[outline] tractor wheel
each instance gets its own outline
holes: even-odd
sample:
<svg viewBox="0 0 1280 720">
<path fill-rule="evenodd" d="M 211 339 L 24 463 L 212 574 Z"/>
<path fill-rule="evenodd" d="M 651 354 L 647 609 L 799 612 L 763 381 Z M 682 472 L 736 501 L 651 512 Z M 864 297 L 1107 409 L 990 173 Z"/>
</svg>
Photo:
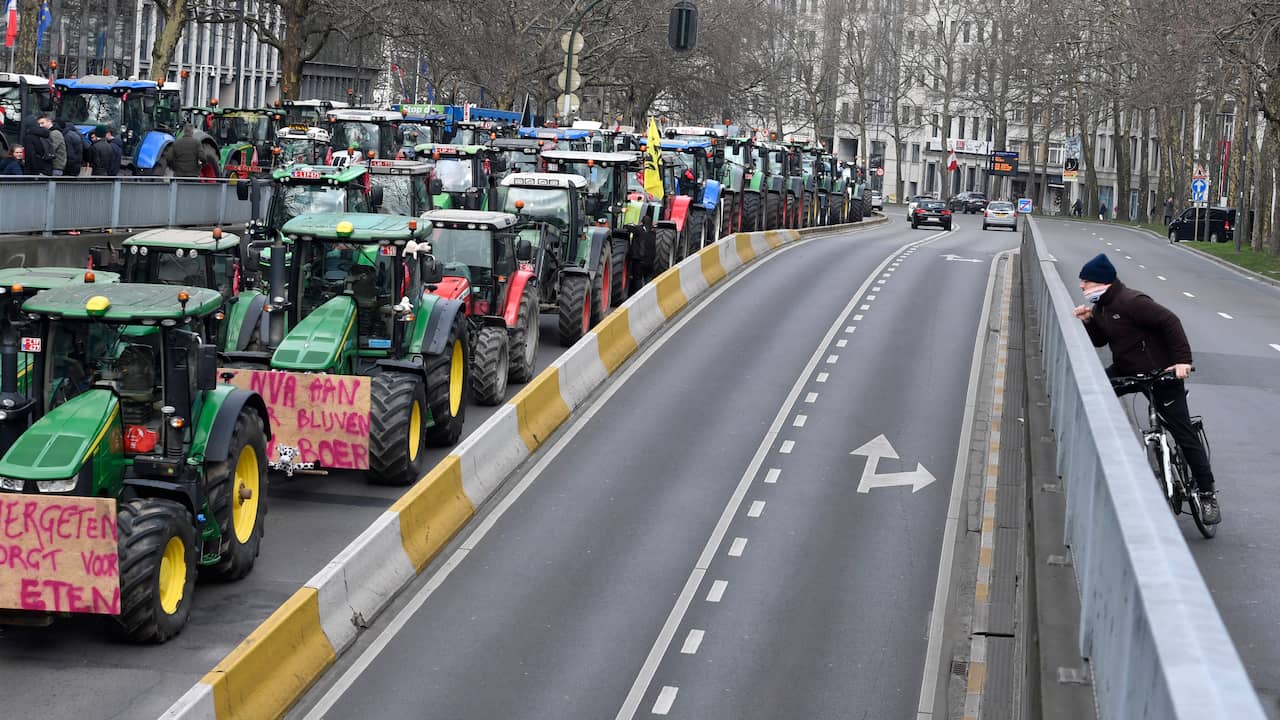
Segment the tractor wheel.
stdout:
<svg viewBox="0 0 1280 720">
<path fill-rule="evenodd" d="M 194 585 L 199 558 L 196 547 L 196 529 L 190 511 L 175 501 L 156 498 L 128 500 L 119 506 L 117 520 L 120 590 L 120 614 L 117 618 L 122 633 L 130 641 L 138 643 L 162 643 L 178 634 L 186 624 L 192 606 Z"/>
<path fill-rule="evenodd" d="M 409 485 L 421 478 L 427 470 L 424 436 L 427 416 L 427 398 L 422 379 L 417 375 L 404 372 L 389 371 L 373 377 L 370 384 L 370 400 L 369 471 L 367 476 L 370 482 L 385 485 Z"/>
<path fill-rule="evenodd" d="M 675 256 L 675 249 L 677 238 L 677 231 L 670 227 L 662 227 L 656 229 L 655 238 L 655 258 L 653 272 L 654 276 L 660 274 L 679 261 Z"/>
<path fill-rule="evenodd" d="M 850 218 L 852 222 L 861 222 L 865 217 L 863 205 L 863 201 L 860 199 L 854 199 L 851 203 L 851 216 Z"/>
<path fill-rule="evenodd" d="M 469 376 L 468 360 L 470 353 L 466 329 L 466 318 L 460 311 L 455 317 L 448 341 L 442 353 L 426 357 L 426 400 L 432 424 L 425 432 L 426 444 L 434 446 L 452 446 L 460 440 L 465 418 L 466 407 L 469 401 Z"/>
<path fill-rule="evenodd" d="M 607 246 L 601 248 L 601 252 L 592 286 L 590 321 L 592 328 L 606 316 L 610 308 L 609 295 L 612 284 L 612 257 L 611 248 Z"/>
<path fill-rule="evenodd" d="M 570 347 L 590 329 L 590 312 L 592 304 L 590 298 L 590 280 L 585 274 L 562 275 L 558 296 L 559 330 L 559 341 L 562 347 Z"/>
<path fill-rule="evenodd" d="M 685 234 L 688 241 L 686 245 L 686 256 L 699 250 L 706 245 L 706 220 L 707 214 L 705 210 L 700 209 L 691 209 L 686 219 L 686 227 Z"/>
<path fill-rule="evenodd" d="M 612 306 L 616 307 L 621 305 L 627 298 L 628 294 L 626 265 L 627 241 L 621 238 L 613 238 L 612 243 L 612 257 L 610 297 Z"/>
<path fill-rule="evenodd" d="M 527 382 L 534 377 L 537 348 L 540 334 L 538 301 L 534 294 L 535 288 L 527 284 L 521 299 L 516 326 L 510 329 L 509 342 L 509 379 L 516 382 Z"/>
<path fill-rule="evenodd" d="M 815 196 L 813 193 L 805 193 L 803 205 L 803 220 L 801 224 L 802 227 L 811 227 L 817 224 L 817 214 L 814 208 Z"/>
<path fill-rule="evenodd" d="M 763 229 L 768 230 L 779 229 L 779 216 L 781 203 L 779 195 L 776 193 L 769 192 L 765 194 L 764 209 Z"/>
<path fill-rule="evenodd" d="M 254 410 L 243 408 L 235 421 L 227 458 L 217 462 L 206 462 L 205 473 L 209 506 L 222 534 L 219 560 L 215 565 L 202 567 L 203 575 L 222 580 L 237 580 L 247 575 L 252 569 L 262 541 L 267 503 L 268 472 L 265 433 L 261 418 Z"/>
<path fill-rule="evenodd" d="M 750 192 L 743 192 L 741 196 L 742 209 L 741 214 L 742 221 L 741 226 L 737 228 L 739 232 L 751 232 L 762 229 L 758 227 L 760 211 L 760 197 L 758 193 Z"/>
<path fill-rule="evenodd" d="M 493 406 L 499 405 L 505 400 L 510 362 L 507 331 L 504 327 L 485 326 L 480 328 L 477 334 L 472 356 L 473 369 L 471 375 L 472 393 L 479 404 Z"/>
</svg>

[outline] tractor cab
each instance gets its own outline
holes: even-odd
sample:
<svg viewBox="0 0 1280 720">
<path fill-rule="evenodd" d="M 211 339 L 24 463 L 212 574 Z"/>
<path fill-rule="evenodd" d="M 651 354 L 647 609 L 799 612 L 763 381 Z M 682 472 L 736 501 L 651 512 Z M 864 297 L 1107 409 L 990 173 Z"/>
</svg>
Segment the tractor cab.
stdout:
<svg viewBox="0 0 1280 720">
<path fill-rule="evenodd" d="M 522 127 L 517 132 L 517 137 L 526 139 L 546 141 L 549 148 L 554 147 L 556 149 L 590 151 L 591 131 L 583 129 L 563 128 L 544 128 Z"/>
<path fill-rule="evenodd" d="M 330 110 L 327 114 L 331 139 L 330 144 L 332 151 L 329 162 L 336 165 L 345 165 L 364 158 L 395 158 L 400 148 L 397 130 L 403 119 L 399 112 L 350 108 Z"/>
<path fill-rule="evenodd" d="M 210 134 L 219 147 L 219 163 L 224 175 L 234 174 L 242 178 L 261 172 L 269 166 L 271 149 L 274 144 L 277 124 L 283 117 L 282 113 L 265 109 L 218 108 L 212 112 Z"/>
<path fill-rule="evenodd" d="M 556 141 L 549 141 L 538 139 L 510 137 L 499 137 L 489 141 L 488 145 L 503 162 L 499 163 L 506 169 L 502 175 L 519 172 L 526 173 L 541 171 L 543 166 L 539 156 L 544 149 L 553 149 Z"/>
<path fill-rule="evenodd" d="M 394 159 L 406 159 L 411 160 L 417 157 L 415 149 L 418 145 L 444 142 L 445 130 L 448 123 L 448 116 L 435 110 L 431 105 L 401 104 L 392 106 L 392 110 L 399 112 L 402 120 L 396 131 L 396 143 L 398 149 Z"/>
<path fill-rule="evenodd" d="M 423 144 L 414 149 L 419 160 L 430 165 L 432 172 L 430 186 L 434 209 L 453 209 L 486 210 L 490 208 L 490 190 L 496 186 L 495 171 L 501 172 L 501 160 L 489 146 L 477 145 Z"/>
<path fill-rule="evenodd" d="M 273 188 L 265 219 L 266 227 L 277 230 L 290 220 L 304 214 L 354 212 L 372 212 L 377 203 L 377 193 L 372 192 L 367 167 L 358 164 L 340 168 L 323 165 L 296 165 L 278 169 L 272 173 Z"/>
<path fill-rule="evenodd" d="M 330 111 L 348 108 L 349 104 L 345 102 L 314 99 L 302 100 L 294 100 L 287 99 L 279 101 L 278 106 L 283 114 L 282 122 L 286 125 L 300 125 L 310 127 L 320 126 L 325 121 Z"/>
<path fill-rule="evenodd" d="M 464 120 L 455 123 L 451 143 L 461 145 L 483 145 L 499 138 L 506 138 L 515 136 L 517 128 L 509 123 L 493 120 Z"/>
<path fill-rule="evenodd" d="M 323 165 L 330 149 L 330 133 L 322 128 L 299 125 L 291 125 L 276 130 L 275 146 L 272 150 L 272 167 L 277 168 L 294 164 L 307 165 Z"/>
<path fill-rule="evenodd" d="M 167 93 L 163 99 L 161 89 L 153 80 L 123 80 L 110 76 L 88 76 L 79 78 L 61 78 L 54 81 L 55 90 L 58 94 L 58 119 L 73 123 L 86 138 L 96 125 L 105 125 L 114 129 L 123 144 L 122 173 L 149 174 L 163 168 L 163 153 L 173 141 L 178 114 Z"/>
<path fill-rule="evenodd" d="M 54 108 L 54 99 L 46 79 L 37 75 L 30 75 L 0 72 L 0 148 L 6 149 L 23 142 L 24 125 L 23 119 L 34 115 L 52 112 Z"/>
<path fill-rule="evenodd" d="M 412 160 L 393 160 L 375 159 L 369 161 L 366 166 L 372 180 L 372 187 L 380 188 L 382 202 L 376 209 L 379 213 L 406 216 L 419 216 L 432 209 L 430 190 L 430 183 L 433 167 L 431 163 Z"/>
<path fill-rule="evenodd" d="M 575 174 L 587 181 L 586 210 L 589 217 L 604 221 L 607 226 L 615 230 L 622 230 L 628 191 L 628 175 L 640 170 L 642 166 L 641 153 L 632 151 L 600 153 L 577 151 L 554 150 L 542 152 L 547 172 Z"/>
</svg>

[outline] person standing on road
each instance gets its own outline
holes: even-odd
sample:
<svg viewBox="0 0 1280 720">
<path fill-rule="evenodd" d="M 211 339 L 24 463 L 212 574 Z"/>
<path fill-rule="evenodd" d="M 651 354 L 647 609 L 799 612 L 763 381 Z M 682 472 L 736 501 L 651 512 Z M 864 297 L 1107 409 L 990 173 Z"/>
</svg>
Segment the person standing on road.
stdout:
<svg viewBox="0 0 1280 720">
<path fill-rule="evenodd" d="M 169 167 L 174 177 L 192 178 L 199 177 L 200 171 L 202 148 L 201 142 L 195 137 L 195 131 L 192 124 L 186 123 L 182 128 L 182 135 L 173 143 L 170 155 Z"/>
<path fill-rule="evenodd" d="M 105 139 L 112 151 L 113 157 L 111 165 L 109 169 L 109 175 L 114 177 L 120 175 L 122 164 L 123 152 L 123 145 L 121 139 L 116 135 L 113 127 L 109 125 L 106 128 Z"/>
<path fill-rule="evenodd" d="M 90 133 L 91 144 L 86 155 L 87 163 L 92 169 L 92 175 L 96 177 L 106 177 L 111 175 L 110 171 L 114 156 L 114 152 L 110 144 L 106 139 L 107 131 L 104 125 L 98 125 Z"/>
<path fill-rule="evenodd" d="M 1078 197 L 1073 204 L 1072 209 L 1073 216 L 1080 217 L 1082 213 L 1082 202 Z"/>
<path fill-rule="evenodd" d="M 66 164 L 64 170 L 64 176 L 75 177 L 81 175 L 85 146 L 84 138 L 74 124 L 64 121 L 59 126 L 64 139 L 66 154 Z"/>
<path fill-rule="evenodd" d="M 63 134 L 54 124 L 51 116 L 46 114 L 40 116 L 37 121 L 38 126 L 46 130 L 49 134 L 52 157 L 52 176 L 63 176 L 67 162 L 67 155 L 66 146 Z"/>
<path fill-rule="evenodd" d="M 647 215 L 642 220 L 641 225 L 633 230 L 627 256 L 628 272 L 628 287 L 631 292 L 635 292 L 650 280 L 652 275 L 656 258 L 656 234 L 653 229 L 653 219 Z"/>
<path fill-rule="evenodd" d="M 1164 223 L 1167 227 L 1172 221 L 1175 207 L 1173 198 L 1170 195 L 1164 203 Z"/>
<path fill-rule="evenodd" d="M 1192 370 L 1191 348 L 1180 320 L 1174 313 L 1140 291 L 1129 288 L 1118 280 L 1116 269 L 1105 254 L 1098 254 L 1084 265 L 1079 274 L 1080 288 L 1090 304 L 1077 306 L 1073 314 L 1081 320 L 1095 347 L 1109 346 L 1113 363 L 1106 370 L 1109 377 L 1172 371 L 1176 378 L 1155 385 L 1153 392 L 1158 414 L 1179 447 L 1196 481 L 1204 524 L 1215 525 L 1222 519 L 1208 454 L 1191 422 L 1184 382 Z"/>
<path fill-rule="evenodd" d="M 21 162 L 13 158 L 8 150 L 0 147 L 0 175 L 7 176 L 20 176 L 24 173 Z M 20 154 L 22 146 L 16 144 L 13 148 L 14 152 Z"/>
<path fill-rule="evenodd" d="M 24 159 L 24 167 L 26 174 L 33 175 L 51 176 L 53 169 L 53 150 L 49 131 L 38 122 L 27 120 L 28 125 L 24 133 L 25 152 Z"/>
</svg>

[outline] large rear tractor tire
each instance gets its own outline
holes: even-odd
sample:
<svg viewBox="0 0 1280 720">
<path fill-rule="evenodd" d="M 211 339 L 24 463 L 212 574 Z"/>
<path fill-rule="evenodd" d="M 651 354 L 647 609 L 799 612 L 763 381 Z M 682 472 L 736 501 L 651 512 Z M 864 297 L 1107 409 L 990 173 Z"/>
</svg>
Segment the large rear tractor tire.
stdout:
<svg viewBox="0 0 1280 720">
<path fill-rule="evenodd" d="M 201 567 L 202 575 L 219 580 L 238 580 L 249 574 L 260 551 L 267 509 L 268 469 L 266 451 L 266 436 L 261 417 L 253 409 L 243 408 L 236 419 L 227 457 L 219 462 L 206 462 L 205 475 L 210 508 L 222 534 L 219 561 L 214 565 Z"/>
<path fill-rule="evenodd" d="M 132 499 L 119 505 L 117 519 L 120 591 L 120 614 L 117 619 L 124 637 L 134 643 L 162 643 L 178 634 L 186 624 L 193 602 L 194 586 L 199 558 L 196 547 L 196 529 L 190 512 L 183 505 L 171 500 L 155 498 Z"/>
<path fill-rule="evenodd" d="M 471 374 L 472 394 L 479 404 L 493 406 L 501 404 L 505 399 L 510 361 L 507 330 L 503 327 L 485 326 L 480 328 L 477 334 L 472 356 L 473 369 Z"/>
<path fill-rule="evenodd" d="M 427 469 L 424 437 L 427 417 L 427 398 L 422 379 L 418 375 L 402 372 L 388 371 L 372 378 L 370 389 L 371 405 L 368 481 L 375 484 L 403 486 L 411 484 L 423 476 Z"/>
<path fill-rule="evenodd" d="M 461 437 L 466 409 L 470 399 L 469 358 L 470 354 L 464 316 L 460 311 L 455 317 L 448 341 L 441 353 L 425 358 L 427 380 L 426 395 L 427 408 L 430 412 L 431 426 L 425 431 L 426 443 L 431 446 L 451 446 L 457 443 Z"/>
<path fill-rule="evenodd" d="M 741 194 L 742 210 L 742 226 L 738 228 L 738 232 L 752 232 L 764 229 L 759 226 L 760 210 L 760 194 L 753 192 L 745 192 Z"/>
<path fill-rule="evenodd" d="M 676 254 L 677 231 L 671 227 L 661 227 L 656 229 L 655 236 L 655 259 L 653 272 L 655 276 L 662 273 L 679 261 Z"/>
<path fill-rule="evenodd" d="M 612 255 L 610 247 L 606 245 L 601 249 L 596 271 L 592 286 L 590 323 L 592 327 L 599 323 L 607 314 L 609 310 L 609 295 L 612 284 Z"/>
<path fill-rule="evenodd" d="M 764 220 L 764 229 L 769 230 L 774 230 L 780 228 L 781 206 L 781 198 L 778 193 L 768 192 L 765 197 Z"/>
<path fill-rule="evenodd" d="M 591 325 L 590 320 L 591 301 L 590 296 L 590 281 L 588 276 L 580 274 L 562 275 L 558 296 L 559 340 L 561 347 L 570 347 L 588 331 Z"/>
<path fill-rule="evenodd" d="M 540 333 L 538 301 L 535 288 L 527 285 L 521 298 L 516 326 L 509 331 L 509 355 L 510 359 L 509 378 L 512 382 L 526 383 L 534 377 L 536 357 Z"/>
</svg>

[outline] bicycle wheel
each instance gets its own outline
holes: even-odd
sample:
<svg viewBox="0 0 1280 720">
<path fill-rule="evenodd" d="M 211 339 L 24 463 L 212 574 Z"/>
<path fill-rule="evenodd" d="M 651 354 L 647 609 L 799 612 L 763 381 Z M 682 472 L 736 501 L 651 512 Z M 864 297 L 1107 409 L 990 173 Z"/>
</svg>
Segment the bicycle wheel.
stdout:
<svg viewBox="0 0 1280 720">
<path fill-rule="evenodd" d="M 1202 521 L 1202 508 L 1199 496 L 1193 483 L 1191 475 L 1180 450 L 1175 448 L 1172 465 L 1175 477 L 1182 489 L 1181 491 L 1187 499 L 1190 514 L 1197 529 L 1205 539 L 1211 539 L 1216 535 L 1217 525 L 1208 525 Z"/>
<path fill-rule="evenodd" d="M 1166 485 L 1163 455 L 1160 435 L 1146 437 L 1147 458 L 1154 474 L 1161 495 L 1165 497 L 1166 501 L 1175 515 L 1180 511 L 1180 501 L 1175 502 L 1173 488 Z"/>
</svg>

